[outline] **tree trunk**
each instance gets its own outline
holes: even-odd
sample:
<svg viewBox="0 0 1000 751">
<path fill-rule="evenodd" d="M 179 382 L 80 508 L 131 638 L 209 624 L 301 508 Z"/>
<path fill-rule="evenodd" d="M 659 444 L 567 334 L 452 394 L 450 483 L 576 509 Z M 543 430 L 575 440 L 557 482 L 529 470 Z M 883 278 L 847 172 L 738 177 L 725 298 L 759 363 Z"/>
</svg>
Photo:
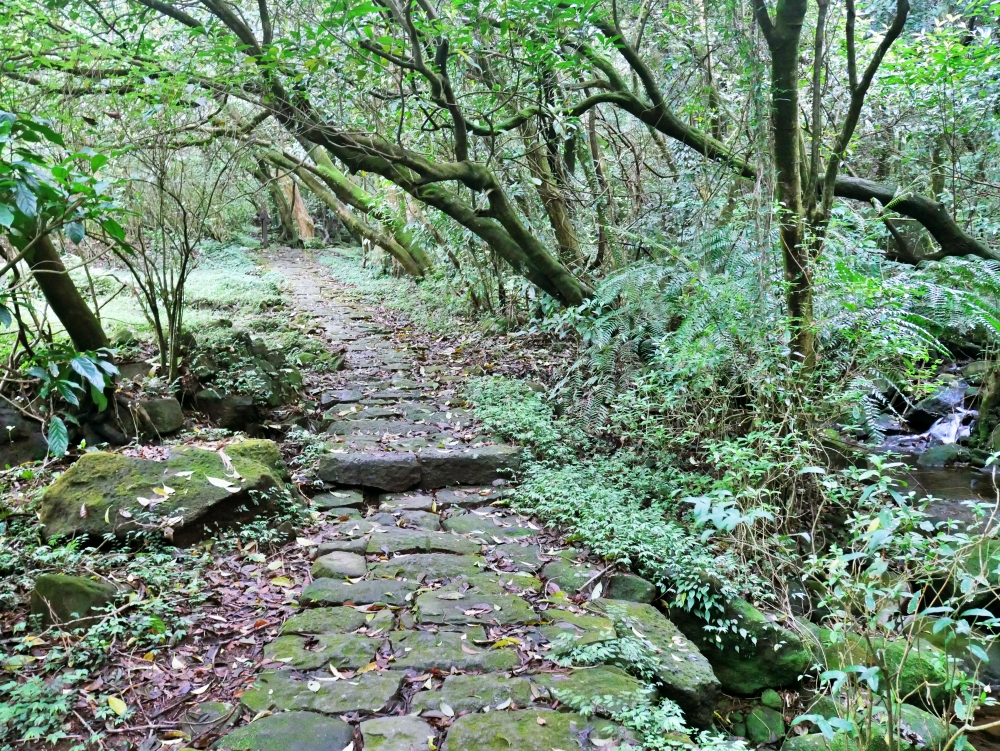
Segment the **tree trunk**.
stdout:
<svg viewBox="0 0 1000 751">
<path fill-rule="evenodd" d="M 296 224 L 292 215 L 291 207 L 288 203 L 284 192 L 276 178 L 271 175 L 269 170 L 264 162 L 260 161 L 253 171 L 254 176 L 268 191 L 277 210 L 281 227 L 281 232 L 278 240 L 291 247 L 301 247 L 302 243 L 298 236 Z"/>
<path fill-rule="evenodd" d="M 37 238 L 25 257 L 27 263 L 47 303 L 64 328 L 77 351 L 93 351 L 110 346 L 108 339 L 98 319 L 70 278 L 49 235 L 44 235 Z"/>
<path fill-rule="evenodd" d="M 280 181 L 285 198 L 290 208 L 292 218 L 295 223 L 298 236 L 303 241 L 315 238 L 315 225 L 306 208 L 297 184 L 289 177 L 285 176 Z"/>
<path fill-rule="evenodd" d="M 335 166 L 324 149 L 306 141 L 304 144 L 315 163 L 315 167 L 308 165 L 302 165 L 315 172 L 337 196 L 340 200 L 364 214 L 373 216 L 391 231 L 395 240 L 416 263 L 421 276 L 434 269 L 433 262 L 420 245 L 413 241 L 412 233 L 406 228 L 406 223 L 397 216 L 383 216 L 384 212 L 380 211 L 376 198 L 359 186 Z"/>
<path fill-rule="evenodd" d="M 391 237 L 375 230 L 353 215 L 350 209 L 329 189 L 306 168 L 300 167 L 295 169 L 295 176 L 312 192 L 332 210 L 350 232 L 382 248 L 400 264 L 409 276 L 422 277 L 421 271 L 410 254 Z"/>
<path fill-rule="evenodd" d="M 798 62 L 800 37 L 808 0 L 779 0 L 772 25 L 762 0 L 758 0 L 757 17 L 771 53 L 771 88 L 772 92 L 771 121 L 775 174 L 776 199 L 779 205 L 779 231 L 786 287 L 786 302 L 790 325 L 792 357 L 810 371 L 814 366 L 816 357 L 813 324 L 813 304 L 809 253 L 804 243 L 804 227 L 801 162 L 798 82 Z"/>
<path fill-rule="evenodd" d="M 537 128 L 531 120 L 520 127 L 524 139 L 526 156 L 530 172 L 535 182 L 535 187 L 555 235 L 560 260 L 565 264 L 578 267 L 582 266 L 582 253 L 577 235 L 571 220 L 569 208 L 562 192 L 550 167 L 544 144 L 539 141 Z"/>
</svg>

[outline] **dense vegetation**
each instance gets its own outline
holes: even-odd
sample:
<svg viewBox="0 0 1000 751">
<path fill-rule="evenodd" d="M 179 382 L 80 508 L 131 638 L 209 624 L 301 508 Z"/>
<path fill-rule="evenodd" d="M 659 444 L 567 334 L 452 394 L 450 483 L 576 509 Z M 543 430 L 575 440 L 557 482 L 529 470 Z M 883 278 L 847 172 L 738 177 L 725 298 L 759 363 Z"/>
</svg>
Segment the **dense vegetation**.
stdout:
<svg viewBox="0 0 1000 751">
<path fill-rule="evenodd" d="M 282 303 L 281 280 L 258 269 L 247 249 L 361 247 L 359 256 L 326 255 L 333 275 L 442 337 L 472 334 L 554 362 L 518 380 L 499 362 L 466 393 L 488 431 L 525 447 L 531 455 L 512 504 L 562 528 L 610 565 L 632 568 L 666 592 L 666 606 L 695 614 L 724 636 L 734 630 L 730 602 L 741 601 L 828 630 L 834 644 L 867 645 L 867 654 L 813 675 L 811 689 L 847 698 L 834 721 L 803 720 L 857 748 L 904 748 L 913 738 L 872 721 L 913 699 L 885 643 L 933 644 L 948 649 L 947 700 L 927 703 L 954 728 L 940 749 L 963 745 L 991 703 L 989 655 L 996 633 L 995 503 L 975 505 L 959 523 L 900 481 L 904 463 L 935 450 L 933 463 L 992 468 L 1000 440 L 1000 2 L 910 5 L 907 1 L 718 0 L 714 2 L 334 0 L 325 3 L 137 0 L 6 1 L 0 8 L 0 351 L 0 410 L 9 431 L 42 436 L 47 461 L 136 438 L 108 415 L 128 406 L 116 382 L 123 351 L 148 359 L 157 376 L 145 396 L 183 392 L 198 374 L 198 358 L 185 337 L 231 349 L 233 373 L 256 356 L 233 345 L 231 327 L 270 331 L 286 359 L 321 372 L 335 360 L 291 325 L 278 332 L 267 310 Z M 77 684 L 115 633 L 97 633 L 51 661 L 50 672 L 1 686 L 14 698 L 0 714 L 2 748 L 61 741 L 62 684 Z M 126 565 L 83 563 L 75 545 L 35 548 L 30 484 L 49 479 L 47 466 L 8 470 L 0 540 L 22 540 L 0 555 L 0 600 L 12 607 L 20 568 Z M 197 602 L 203 559 L 168 587 L 175 560 L 157 545 L 127 566 L 165 593 L 129 621 L 142 647 L 183 637 L 184 625 L 169 614 L 178 601 Z M 681 724 L 668 705 L 629 721 L 652 749 Z M 262 381 L 231 376 L 233 390 L 259 395 Z M 961 383 L 961 395 L 942 413 L 931 407 Z M 311 437 L 295 437 L 308 464 Z"/>
</svg>

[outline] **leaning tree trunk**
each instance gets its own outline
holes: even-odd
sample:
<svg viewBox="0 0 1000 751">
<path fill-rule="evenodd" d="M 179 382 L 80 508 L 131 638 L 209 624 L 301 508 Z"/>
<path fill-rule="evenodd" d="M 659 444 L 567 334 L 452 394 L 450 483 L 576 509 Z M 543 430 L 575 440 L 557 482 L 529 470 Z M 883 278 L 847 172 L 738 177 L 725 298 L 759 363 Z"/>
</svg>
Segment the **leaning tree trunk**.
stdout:
<svg viewBox="0 0 1000 751">
<path fill-rule="evenodd" d="M 341 201 L 363 213 L 375 217 L 392 232 L 395 242 L 407 251 L 417 265 L 422 276 L 433 269 L 433 262 L 407 228 L 405 222 L 398 216 L 381 216 L 375 197 L 359 186 L 333 164 L 325 149 L 305 141 L 302 145 L 307 148 L 316 165 L 302 165 L 314 171 Z"/>
<path fill-rule="evenodd" d="M 38 237 L 24 258 L 47 303 L 68 334 L 77 351 L 94 351 L 111 345 L 96 315 L 91 309 L 71 279 L 50 236 L 46 234 Z"/>
</svg>

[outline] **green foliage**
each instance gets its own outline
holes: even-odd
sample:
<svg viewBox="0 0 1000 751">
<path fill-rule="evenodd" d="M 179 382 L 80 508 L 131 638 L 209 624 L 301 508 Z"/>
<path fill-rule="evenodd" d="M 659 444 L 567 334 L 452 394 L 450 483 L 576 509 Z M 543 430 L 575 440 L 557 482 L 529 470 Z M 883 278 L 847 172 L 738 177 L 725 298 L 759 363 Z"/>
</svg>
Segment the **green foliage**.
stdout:
<svg viewBox="0 0 1000 751">
<path fill-rule="evenodd" d="M 67 737 L 62 724 L 76 702 L 76 693 L 72 687 L 85 679 L 88 674 L 86 670 L 78 669 L 68 671 L 50 678 L 35 676 L 22 683 L 12 681 L 0 686 L 0 696 L 6 697 L 0 705 L 0 749 L 15 749 L 14 742 L 37 742 L 53 746 Z M 82 745 L 72 745 L 72 749 L 84 749 Z"/>
</svg>

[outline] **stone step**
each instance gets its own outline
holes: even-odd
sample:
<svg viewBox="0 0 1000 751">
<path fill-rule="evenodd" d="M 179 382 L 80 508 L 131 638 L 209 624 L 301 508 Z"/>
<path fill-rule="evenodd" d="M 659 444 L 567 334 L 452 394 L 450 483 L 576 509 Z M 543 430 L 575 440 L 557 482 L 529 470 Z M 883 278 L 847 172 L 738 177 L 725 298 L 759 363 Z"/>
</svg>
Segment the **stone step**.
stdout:
<svg viewBox="0 0 1000 751">
<path fill-rule="evenodd" d="M 503 445 L 493 445 L 479 448 L 464 448 L 450 449 L 428 448 L 417 453 L 407 452 L 357 452 L 329 453 L 320 458 L 317 474 L 323 481 L 334 485 L 371 488 L 391 492 L 399 492 L 415 488 L 434 489 L 466 485 L 488 485 L 497 480 L 508 479 L 520 466 L 521 452 L 519 448 Z"/>
</svg>

